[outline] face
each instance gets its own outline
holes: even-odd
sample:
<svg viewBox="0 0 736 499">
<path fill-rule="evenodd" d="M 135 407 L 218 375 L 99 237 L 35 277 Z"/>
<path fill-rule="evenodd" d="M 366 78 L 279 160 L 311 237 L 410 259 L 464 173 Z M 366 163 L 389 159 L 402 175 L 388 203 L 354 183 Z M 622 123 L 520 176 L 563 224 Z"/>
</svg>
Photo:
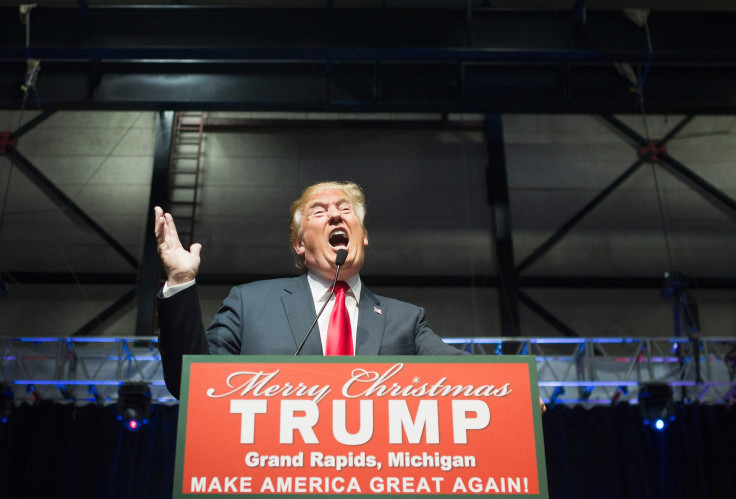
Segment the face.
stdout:
<svg viewBox="0 0 736 499">
<path fill-rule="evenodd" d="M 347 279 L 360 271 L 364 260 L 364 249 L 368 242 L 367 235 L 360 220 L 344 192 L 338 189 L 327 189 L 314 193 L 306 203 L 302 215 L 302 236 L 294 246 L 296 253 L 304 257 L 306 268 L 328 280 L 334 279 L 336 254 L 339 249 L 347 249 L 348 255 L 345 264 L 341 267 L 340 278 Z"/>
</svg>

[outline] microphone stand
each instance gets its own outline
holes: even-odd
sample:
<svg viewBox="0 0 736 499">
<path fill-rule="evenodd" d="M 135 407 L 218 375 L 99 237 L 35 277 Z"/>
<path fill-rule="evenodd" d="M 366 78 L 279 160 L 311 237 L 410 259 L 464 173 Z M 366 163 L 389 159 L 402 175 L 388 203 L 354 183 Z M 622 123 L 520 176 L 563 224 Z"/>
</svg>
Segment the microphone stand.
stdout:
<svg viewBox="0 0 736 499">
<path fill-rule="evenodd" d="M 347 251 L 342 249 L 337 252 L 336 263 L 336 270 L 334 279 L 331 287 L 329 296 L 317 314 L 315 319 L 294 354 L 295 357 L 300 353 L 317 322 L 322 313 L 332 297 L 334 293 L 334 289 L 337 282 L 340 269 L 344 263 L 347 256 Z"/>
</svg>

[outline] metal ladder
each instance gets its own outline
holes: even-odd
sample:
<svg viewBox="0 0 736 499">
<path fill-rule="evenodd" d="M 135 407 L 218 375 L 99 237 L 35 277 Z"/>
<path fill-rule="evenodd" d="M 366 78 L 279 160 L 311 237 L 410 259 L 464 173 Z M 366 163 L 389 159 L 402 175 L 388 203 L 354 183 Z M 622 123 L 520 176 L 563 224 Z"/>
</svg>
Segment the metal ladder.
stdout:
<svg viewBox="0 0 736 499">
<path fill-rule="evenodd" d="M 194 236 L 202 151 L 205 112 L 176 112 L 174 116 L 174 128 L 172 136 L 169 170 L 169 188 L 168 209 L 174 218 L 182 245 L 187 248 L 192 244 Z"/>
</svg>

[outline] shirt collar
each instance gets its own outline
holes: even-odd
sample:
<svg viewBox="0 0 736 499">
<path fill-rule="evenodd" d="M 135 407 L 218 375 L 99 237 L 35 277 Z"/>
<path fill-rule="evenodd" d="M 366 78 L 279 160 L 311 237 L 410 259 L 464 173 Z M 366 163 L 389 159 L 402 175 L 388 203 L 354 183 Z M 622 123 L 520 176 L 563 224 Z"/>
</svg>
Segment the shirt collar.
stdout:
<svg viewBox="0 0 736 499">
<path fill-rule="evenodd" d="M 308 282 L 313 298 L 314 302 L 320 302 L 325 300 L 329 294 L 329 289 L 332 284 L 332 280 L 326 280 L 323 278 L 312 273 L 308 272 L 307 275 Z M 357 302 L 359 303 L 361 290 L 361 281 L 358 273 L 344 281 L 349 285 L 352 294 Z"/>
</svg>

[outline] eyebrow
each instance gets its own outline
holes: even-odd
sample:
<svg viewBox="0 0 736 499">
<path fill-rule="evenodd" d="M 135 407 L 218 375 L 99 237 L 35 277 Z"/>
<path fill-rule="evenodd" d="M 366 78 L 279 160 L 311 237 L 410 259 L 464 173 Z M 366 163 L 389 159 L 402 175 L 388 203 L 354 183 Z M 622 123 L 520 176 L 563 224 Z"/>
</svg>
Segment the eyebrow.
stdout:
<svg viewBox="0 0 736 499">
<path fill-rule="evenodd" d="M 310 210 L 316 207 L 323 207 L 327 206 L 332 203 L 318 200 L 314 201 L 306 205 L 306 211 Z M 335 202 L 336 206 L 347 203 L 353 206 L 353 202 L 349 198 L 345 197 L 346 198 L 341 198 Z"/>
</svg>

